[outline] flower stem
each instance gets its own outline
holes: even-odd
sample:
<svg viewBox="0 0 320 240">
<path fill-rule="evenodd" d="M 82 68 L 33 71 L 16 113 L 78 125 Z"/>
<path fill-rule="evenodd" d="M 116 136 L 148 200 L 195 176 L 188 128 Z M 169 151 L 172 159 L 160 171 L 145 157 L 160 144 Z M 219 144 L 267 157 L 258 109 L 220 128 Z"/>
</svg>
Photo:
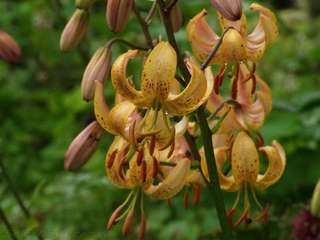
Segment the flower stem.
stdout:
<svg viewBox="0 0 320 240">
<path fill-rule="evenodd" d="M 217 167 L 215 163 L 215 159 L 211 133 L 206 117 L 205 112 L 202 106 L 197 112 L 197 116 L 203 142 L 208 169 L 210 181 L 210 189 L 212 192 L 215 203 L 215 205 L 219 220 L 222 231 L 222 240 L 229 240 L 233 239 L 232 232 L 228 224 L 226 214 L 224 201 L 222 192 L 220 188 Z M 157 0 L 158 5 L 160 9 L 168 37 L 170 43 L 176 51 L 178 58 L 178 65 L 185 80 L 186 80 L 186 84 L 188 83 L 190 78 L 190 74 L 185 64 L 177 43 L 175 38 L 170 17 L 170 12 L 166 8 L 166 3 L 162 0 Z M 209 62 L 203 65 L 205 67 L 210 62 L 217 50 L 216 48 L 210 56 Z"/>
<path fill-rule="evenodd" d="M 6 227 L 9 234 L 12 240 L 17 240 L 17 238 L 13 229 L 13 228 L 5 214 L 3 210 L 0 207 L 0 218 L 3 222 Z"/>
</svg>

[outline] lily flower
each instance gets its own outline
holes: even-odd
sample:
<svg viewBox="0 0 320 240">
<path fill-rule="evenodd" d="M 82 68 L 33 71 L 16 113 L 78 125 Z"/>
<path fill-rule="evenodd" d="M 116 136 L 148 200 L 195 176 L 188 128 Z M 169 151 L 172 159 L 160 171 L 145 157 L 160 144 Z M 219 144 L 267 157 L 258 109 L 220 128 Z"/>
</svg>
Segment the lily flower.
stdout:
<svg viewBox="0 0 320 240">
<path fill-rule="evenodd" d="M 215 57 L 212 59 L 211 64 L 238 63 L 242 61 L 248 61 L 257 62 L 263 55 L 267 47 L 275 41 L 278 37 L 278 33 L 277 20 L 273 12 L 267 8 L 254 2 L 250 7 L 252 11 L 260 13 L 260 18 L 258 23 L 252 32 L 253 33 L 248 34 L 246 16 L 243 14 L 240 20 L 236 21 L 231 21 L 225 18 L 218 12 L 217 12 L 222 30 L 230 29 L 225 34 L 221 45 Z M 193 52 L 199 60 L 203 61 L 206 60 L 213 48 L 217 45 L 220 40 L 220 38 L 211 28 L 205 18 L 208 11 L 204 10 L 190 20 L 187 28 L 188 38 L 192 46 Z"/>
<path fill-rule="evenodd" d="M 235 202 L 228 214 L 231 220 L 239 204 L 241 195 L 243 194 L 243 211 L 239 219 L 235 224 L 237 225 L 243 222 L 249 223 L 253 220 L 267 219 L 268 210 L 262 207 L 256 196 L 255 189 L 264 190 L 277 182 L 283 174 L 285 169 L 286 161 L 285 151 L 277 141 L 273 141 L 271 146 L 264 146 L 259 148 L 259 151 L 266 156 L 268 164 L 265 172 L 261 174 L 260 171 L 260 163 L 258 150 L 254 142 L 248 134 L 242 131 L 238 134 L 234 140 L 231 150 L 227 147 L 220 147 L 215 150 L 216 163 L 218 168 L 218 173 L 221 186 L 222 189 L 229 192 L 237 192 L 237 197 Z M 254 219 L 250 219 L 250 210 L 252 205 L 249 199 L 249 195 L 250 191 L 255 204 L 262 210 L 260 214 L 256 215 Z M 223 173 L 223 166 L 230 159 L 231 166 L 231 174 L 229 175 Z M 202 159 L 202 168 L 205 175 L 207 176 L 207 166 L 204 157 Z"/>
<path fill-rule="evenodd" d="M 257 130 L 263 125 L 266 117 L 272 110 L 272 92 L 268 85 L 255 73 L 251 74 L 244 63 L 239 65 L 238 75 L 234 76 L 232 85 L 233 91 L 237 91 L 234 97 L 235 105 L 231 110 L 227 104 L 224 105 L 218 115 L 220 117 L 230 110 L 220 129 L 219 132 L 227 133 L 233 130 L 242 128 L 246 130 L 253 129 Z M 207 108 L 212 113 L 216 111 L 223 103 L 227 101 L 221 94 L 214 90 L 211 95 L 208 101 Z M 218 89 L 215 86 L 220 84 L 219 80 L 214 80 L 214 89 Z M 213 77 L 212 73 L 210 77 L 208 74 L 206 78 Z M 250 81 L 252 77 L 255 81 Z M 218 75 L 215 79 L 219 78 Z"/>
</svg>

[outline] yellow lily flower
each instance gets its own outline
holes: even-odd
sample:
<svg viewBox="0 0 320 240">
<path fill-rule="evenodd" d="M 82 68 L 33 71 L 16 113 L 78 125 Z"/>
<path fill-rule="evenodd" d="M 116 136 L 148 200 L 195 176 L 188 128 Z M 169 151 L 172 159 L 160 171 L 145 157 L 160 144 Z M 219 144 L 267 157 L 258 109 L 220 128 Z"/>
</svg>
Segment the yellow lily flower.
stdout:
<svg viewBox="0 0 320 240">
<path fill-rule="evenodd" d="M 194 111 L 207 101 L 213 86 L 213 82 L 206 80 L 205 75 L 198 64 L 190 58 L 185 60 L 191 75 L 191 79 L 187 87 L 180 93 L 176 94 L 171 91 L 176 83 L 175 77 L 177 64 L 177 57 L 175 51 L 168 42 L 160 42 L 150 53 L 144 63 L 141 80 L 141 90 L 134 89 L 130 79 L 127 79 L 126 72 L 128 61 L 138 56 L 139 52 L 138 50 L 130 50 L 126 53 L 118 57 L 112 68 L 112 83 L 119 94 L 139 107 L 151 109 L 151 107 L 158 106 L 164 110 L 166 116 L 168 114 L 179 116 L 184 116 Z"/>
<path fill-rule="evenodd" d="M 272 110 L 272 92 L 268 85 L 256 74 L 249 72 L 245 64 L 240 64 L 239 68 L 239 72 L 237 75 L 237 79 L 233 78 L 233 88 L 235 88 L 237 93 L 234 100 L 239 104 L 231 108 L 219 131 L 221 133 L 227 133 L 236 129 L 259 129 L 263 124 L 266 117 Z M 208 101 L 207 108 L 212 113 L 216 111 L 226 100 L 219 92 L 217 95 L 216 91 L 213 91 Z M 219 113 L 219 117 L 223 116 L 229 110 L 229 106 L 225 105 Z M 214 86 L 220 82 L 214 81 Z M 206 78 L 213 77 L 212 73 L 210 77 L 208 74 Z M 248 81 L 253 77 L 255 81 Z M 258 91 L 255 91 L 256 87 Z"/>
<path fill-rule="evenodd" d="M 278 37 L 279 33 L 278 34 L 277 20 L 273 12 L 267 8 L 254 2 L 250 7 L 252 11 L 260 13 L 260 18 L 258 23 L 252 33 L 248 34 L 247 27 L 247 21 L 244 13 L 239 21 L 231 21 L 226 19 L 218 12 L 217 12 L 222 30 L 229 29 L 224 36 L 222 44 L 216 55 L 211 62 L 213 64 L 237 63 L 241 61 L 248 61 L 257 62 L 263 55 L 267 46 L 274 42 Z M 199 60 L 204 61 L 215 46 L 219 42 L 220 38 L 211 28 L 205 18 L 208 11 L 204 10 L 190 20 L 187 28 L 188 38 L 192 46 L 193 52 Z"/>
<path fill-rule="evenodd" d="M 260 172 L 260 163 L 258 150 L 254 142 L 246 132 L 240 132 L 236 137 L 231 148 L 231 152 L 229 147 L 220 147 L 215 150 L 215 156 L 218 169 L 219 178 L 222 189 L 229 192 L 237 192 L 237 197 L 235 202 L 229 213 L 230 217 L 235 213 L 235 210 L 239 203 L 241 194 L 243 193 L 244 200 L 243 202 L 244 206 L 243 211 L 236 225 L 241 223 L 244 221 L 248 223 L 252 220 L 250 216 L 250 210 L 251 204 L 249 200 L 249 191 L 252 195 L 252 198 L 258 207 L 262 210 L 261 214 L 257 215 L 253 220 L 258 220 L 267 216 L 267 209 L 264 209 L 258 201 L 255 193 L 255 189 L 265 190 L 266 189 L 278 181 L 283 174 L 285 169 L 286 161 L 285 151 L 277 141 L 273 141 L 271 146 L 267 146 L 259 147 L 259 151 L 266 156 L 268 163 L 266 171 L 262 174 Z M 230 160 L 231 158 L 231 175 L 224 174 L 222 169 L 225 163 Z M 204 157 L 203 157 L 201 162 L 202 168 L 207 177 L 208 172 L 207 167 Z"/>
</svg>

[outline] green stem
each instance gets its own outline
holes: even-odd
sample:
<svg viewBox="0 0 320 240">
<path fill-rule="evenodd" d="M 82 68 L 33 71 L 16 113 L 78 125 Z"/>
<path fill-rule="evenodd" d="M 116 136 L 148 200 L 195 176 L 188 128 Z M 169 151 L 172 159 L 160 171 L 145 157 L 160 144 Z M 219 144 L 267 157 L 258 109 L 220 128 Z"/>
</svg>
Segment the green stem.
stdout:
<svg viewBox="0 0 320 240">
<path fill-rule="evenodd" d="M 6 227 L 9 234 L 12 240 L 18 240 L 18 238 L 16 236 L 12 226 L 10 223 L 3 210 L 0 207 L 0 218 L 3 222 Z"/>
<path fill-rule="evenodd" d="M 228 224 L 223 196 L 220 186 L 218 175 L 217 167 L 215 163 L 215 159 L 211 133 L 206 117 L 205 112 L 203 106 L 197 112 L 197 116 L 203 142 L 208 169 L 210 181 L 209 185 L 212 192 L 215 203 L 215 205 L 219 220 L 222 231 L 222 240 L 229 240 L 233 239 L 232 232 Z M 190 78 L 190 74 L 185 64 L 181 54 L 172 29 L 172 25 L 170 17 L 170 12 L 166 10 L 166 3 L 162 0 L 157 0 L 158 5 L 160 9 L 168 37 L 170 43 L 176 51 L 178 58 L 178 65 L 185 80 L 186 80 L 186 85 Z M 218 50 L 214 50 L 214 53 L 210 55 L 211 59 Z M 203 65 L 205 67 L 207 63 Z"/>
</svg>

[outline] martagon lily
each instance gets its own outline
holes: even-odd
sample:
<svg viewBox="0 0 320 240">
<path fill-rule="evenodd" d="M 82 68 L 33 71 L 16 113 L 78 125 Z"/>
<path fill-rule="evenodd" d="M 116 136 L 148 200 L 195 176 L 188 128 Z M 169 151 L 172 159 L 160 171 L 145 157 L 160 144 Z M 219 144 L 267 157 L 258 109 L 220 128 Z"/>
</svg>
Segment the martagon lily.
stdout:
<svg viewBox="0 0 320 240">
<path fill-rule="evenodd" d="M 262 217 L 266 219 L 268 213 L 267 208 L 263 208 L 256 197 L 255 189 L 264 190 L 266 189 L 278 181 L 282 175 L 283 175 L 286 163 L 286 158 L 284 150 L 280 144 L 276 141 L 273 141 L 271 146 L 267 146 L 259 147 L 259 151 L 266 156 L 268 164 L 266 170 L 262 175 L 260 172 L 260 157 L 255 143 L 249 135 L 245 131 L 240 131 L 233 142 L 232 147 L 220 147 L 215 149 L 215 156 L 218 169 L 219 178 L 222 189 L 229 192 L 237 192 L 236 201 L 228 213 L 231 221 L 239 204 L 241 195 L 243 194 L 243 211 L 235 225 L 237 225 L 243 222 L 249 223 L 253 220 L 260 220 Z M 257 215 L 252 220 L 250 216 L 251 206 L 249 195 L 250 191 L 256 206 L 261 209 L 261 213 Z M 230 175 L 223 173 L 223 167 L 229 160 L 231 164 L 231 173 Z M 201 165 L 204 173 L 207 177 L 207 166 L 204 157 L 202 157 Z"/>
<path fill-rule="evenodd" d="M 223 30 L 230 28 L 225 34 L 223 41 L 219 50 L 211 62 L 220 64 L 231 63 L 237 63 L 241 61 L 248 61 L 257 62 L 263 55 L 267 46 L 273 43 L 278 38 L 278 34 L 277 20 L 273 12 L 259 4 L 254 3 L 249 7 L 252 11 L 260 13 L 260 18 L 258 23 L 252 33 L 248 34 L 246 16 L 243 14 L 240 20 L 236 21 L 231 21 L 226 19 L 218 12 L 220 24 Z M 187 28 L 188 38 L 192 46 L 193 52 L 201 61 L 205 61 L 215 45 L 219 42 L 220 38 L 211 28 L 205 18 L 208 11 L 204 10 L 190 20 Z"/>
</svg>

